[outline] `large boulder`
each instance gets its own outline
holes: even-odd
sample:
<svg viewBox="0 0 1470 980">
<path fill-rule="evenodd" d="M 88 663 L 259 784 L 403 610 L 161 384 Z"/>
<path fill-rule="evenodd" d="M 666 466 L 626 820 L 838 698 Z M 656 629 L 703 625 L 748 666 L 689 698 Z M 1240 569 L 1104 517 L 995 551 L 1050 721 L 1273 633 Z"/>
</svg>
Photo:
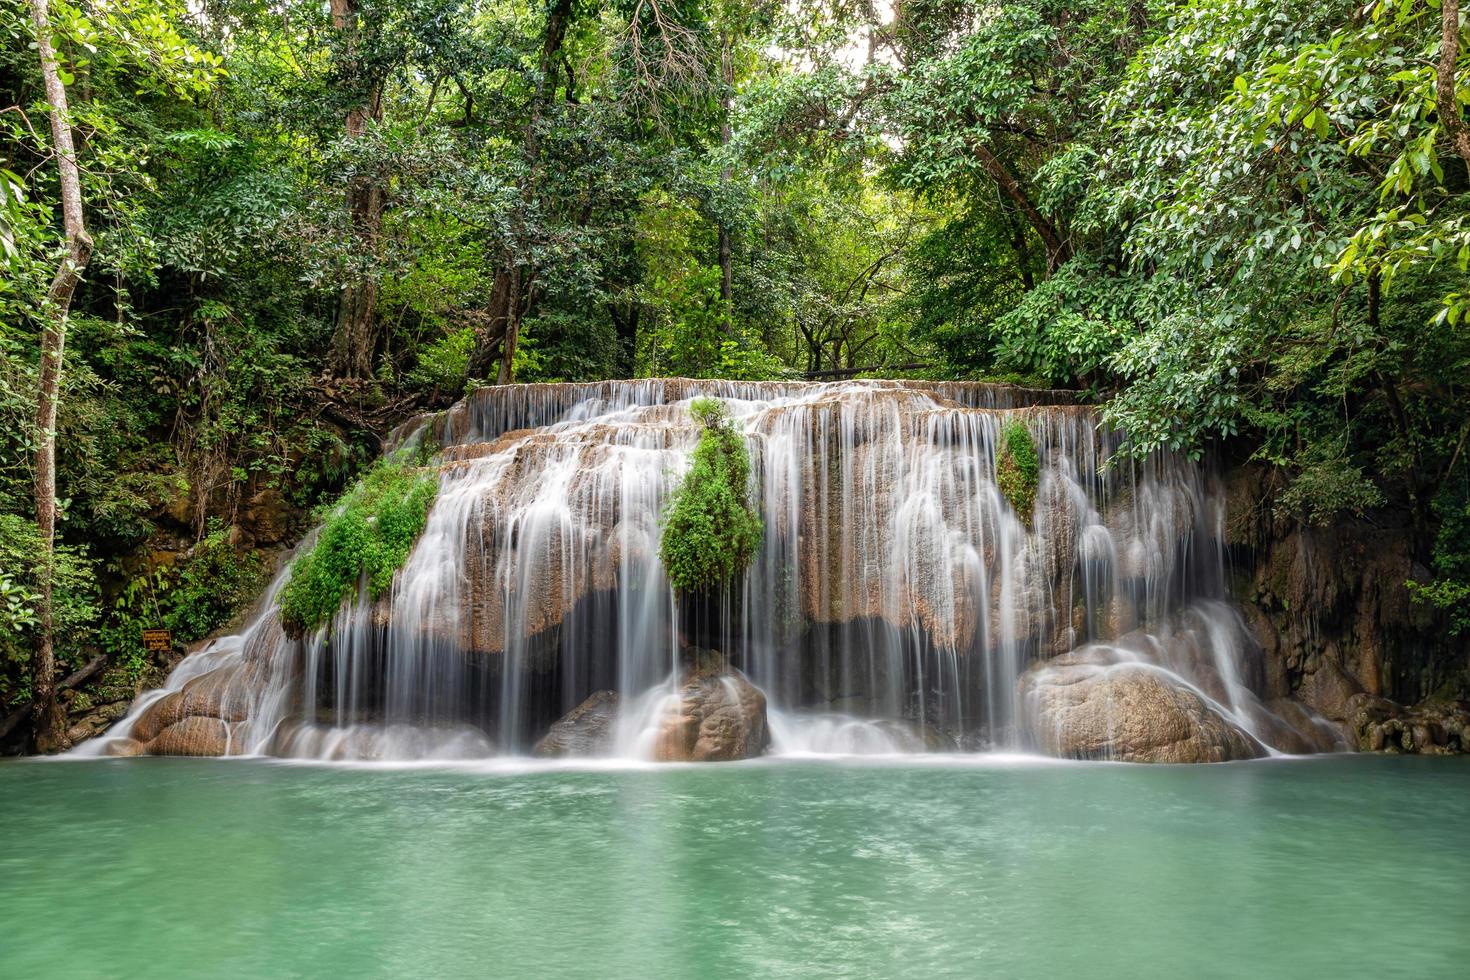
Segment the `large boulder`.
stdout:
<svg viewBox="0 0 1470 980">
<path fill-rule="evenodd" d="M 184 684 L 180 690 L 168 694 L 149 705 L 135 721 L 128 735 L 141 742 L 150 742 L 169 727 L 192 717 L 207 718 L 227 723 L 241 722 L 248 717 L 248 701 L 251 693 L 247 687 L 248 681 L 242 679 L 246 672 L 238 665 L 231 665 L 199 676 Z"/>
<path fill-rule="evenodd" d="M 228 754 L 232 748 L 238 753 L 239 745 L 232 745 L 232 725 L 218 718 L 192 715 L 166 728 L 145 745 L 142 751 L 152 755 L 191 756 L 220 756 Z"/>
<path fill-rule="evenodd" d="M 1304 676 L 1294 697 L 1328 719 L 1340 722 L 1349 722 L 1353 712 L 1352 704 L 1355 696 L 1363 692 L 1363 688 L 1356 679 L 1350 676 L 1332 659 L 1322 658 L 1316 670 Z"/>
<path fill-rule="evenodd" d="M 611 750 L 621 699 L 616 692 L 605 690 L 595 692 L 562 718 L 551 725 L 547 733 L 534 745 L 533 754 L 539 757 L 592 756 L 607 754 Z"/>
<path fill-rule="evenodd" d="M 1027 724 L 1039 747 L 1050 755 L 1072 758 L 1171 763 L 1221 762 L 1266 756 L 1266 749 L 1172 672 L 1132 660 L 1116 660 L 1110 648 L 1097 647 L 1038 664 L 1021 677 L 1020 691 Z"/>
<path fill-rule="evenodd" d="M 659 761 L 730 761 L 757 757 L 765 751 L 770 742 L 765 695 L 738 671 L 717 659 L 712 658 L 686 670 L 680 681 L 677 698 L 659 721 L 652 755 Z"/>
</svg>

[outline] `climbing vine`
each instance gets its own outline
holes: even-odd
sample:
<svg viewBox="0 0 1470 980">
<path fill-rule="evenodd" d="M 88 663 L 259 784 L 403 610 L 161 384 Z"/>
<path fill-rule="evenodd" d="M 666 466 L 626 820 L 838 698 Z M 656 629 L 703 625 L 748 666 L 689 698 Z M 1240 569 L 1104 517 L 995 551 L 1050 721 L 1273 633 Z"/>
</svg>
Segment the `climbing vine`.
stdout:
<svg viewBox="0 0 1470 980">
<path fill-rule="evenodd" d="M 725 405 L 714 398 L 704 398 L 693 401 L 689 411 L 704 427 L 689 470 L 672 497 L 665 518 L 660 555 L 672 585 L 680 594 L 700 593 L 731 582 L 748 566 L 760 544 L 763 532 L 761 519 L 749 505 L 747 494 L 750 464 L 743 438 L 732 428 Z"/>
</svg>

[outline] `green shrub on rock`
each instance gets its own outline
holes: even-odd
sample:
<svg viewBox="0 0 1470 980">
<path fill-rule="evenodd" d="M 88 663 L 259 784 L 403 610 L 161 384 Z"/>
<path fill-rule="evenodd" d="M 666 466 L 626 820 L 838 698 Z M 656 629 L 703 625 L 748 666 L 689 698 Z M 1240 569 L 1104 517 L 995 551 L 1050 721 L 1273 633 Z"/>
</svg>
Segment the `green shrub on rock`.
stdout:
<svg viewBox="0 0 1470 980">
<path fill-rule="evenodd" d="M 662 535 L 660 555 L 674 590 L 683 594 L 702 593 L 731 582 L 748 566 L 760 544 L 763 531 L 761 520 L 748 503 L 749 458 L 742 438 L 731 426 L 726 406 L 715 398 L 700 398 L 691 403 L 690 412 L 704 427 L 690 468 L 669 503 Z"/>
<path fill-rule="evenodd" d="M 996 473 L 997 485 L 1025 526 L 1031 525 L 1040 471 L 1038 450 L 1030 431 L 1024 422 L 1018 420 L 1007 423 L 1001 430 L 996 457 Z"/>
<path fill-rule="evenodd" d="M 290 578 L 280 594 L 279 603 L 282 625 L 295 636 L 325 626 L 345 601 L 350 600 L 365 577 L 371 599 L 377 599 L 386 591 L 426 525 L 428 511 L 439 489 L 436 472 L 393 457 L 381 461 L 329 511 L 312 549 L 293 560 Z"/>
</svg>

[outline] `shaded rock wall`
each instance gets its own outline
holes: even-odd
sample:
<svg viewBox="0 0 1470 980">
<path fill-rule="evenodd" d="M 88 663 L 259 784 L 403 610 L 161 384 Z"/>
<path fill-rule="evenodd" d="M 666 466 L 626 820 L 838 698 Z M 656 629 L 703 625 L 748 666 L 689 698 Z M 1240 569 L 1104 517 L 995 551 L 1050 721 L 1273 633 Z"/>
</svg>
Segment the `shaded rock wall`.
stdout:
<svg viewBox="0 0 1470 980">
<path fill-rule="evenodd" d="M 1310 527 L 1276 513 L 1272 472 L 1257 463 L 1230 468 L 1224 479 L 1227 511 L 1225 533 L 1232 589 L 1263 652 L 1265 696 L 1269 698 L 1292 697 L 1353 729 L 1361 694 L 1409 705 L 1431 698 L 1439 702 L 1470 696 L 1470 637 L 1450 635 L 1445 622 L 1432 608 L 1413 602 L 1404 583 L 1411 580 L 1427 581 L 1432 575 L 1421 559 L 1406 515 L 1389 511 L 1363 519 L 1340 519 L 1325 527 Z M 1359 740 L 1363 749 L 1375 748 L 1366 737 Z"/>
</svg>

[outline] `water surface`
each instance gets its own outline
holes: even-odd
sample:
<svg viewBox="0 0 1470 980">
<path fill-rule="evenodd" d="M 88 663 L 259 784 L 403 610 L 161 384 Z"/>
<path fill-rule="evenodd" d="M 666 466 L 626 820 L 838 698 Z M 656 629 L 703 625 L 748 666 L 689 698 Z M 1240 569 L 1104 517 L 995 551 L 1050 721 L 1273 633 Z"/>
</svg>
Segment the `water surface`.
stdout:
<svg viewBox="0 0 1470 980">
<path fill-rule="evenodd" d="M 411 769 L 337 768 L 254 761 L 155 759 L 0 763 L 0 977 L 941 977 L 1464 977 L 1470 974 L 1470 759 L 1351 757 L 1187 767 L 1155 767 L 950 758 L 924 762 L 777 761 L 704 767 Z"/>
</svg>

